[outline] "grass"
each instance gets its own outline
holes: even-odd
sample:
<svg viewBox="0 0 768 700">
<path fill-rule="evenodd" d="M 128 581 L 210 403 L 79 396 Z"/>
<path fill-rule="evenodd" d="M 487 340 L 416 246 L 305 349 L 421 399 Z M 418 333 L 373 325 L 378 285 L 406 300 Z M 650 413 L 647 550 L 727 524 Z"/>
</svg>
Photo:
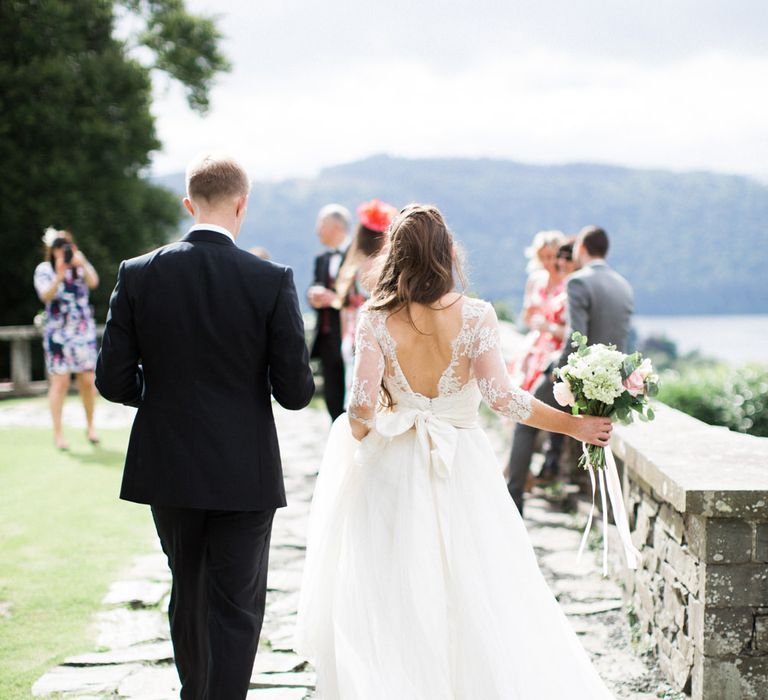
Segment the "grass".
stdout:
<svg viewBox="0 0 768 700">
<path fill-rule="evenodd" d="M 133 556 L 151 548 L 153 530 L 149 508 L 117 500 L 128 429 L 101 430 L 102 444 L 94 448 L 86 441 L 82 430 L 71 429 L 65 433 L 72 449 L 66 453 L 54 451 L 50 429 L 37 428 L 1 428 L 0 433 L 0 699 L 31 698 L 31 685 L 45 672 L 69 655 L 94 649 L 92 618 L 109 586 L 130 563 Z M 13 404 L 3 401 L 3 409 Z"/>
</svg>

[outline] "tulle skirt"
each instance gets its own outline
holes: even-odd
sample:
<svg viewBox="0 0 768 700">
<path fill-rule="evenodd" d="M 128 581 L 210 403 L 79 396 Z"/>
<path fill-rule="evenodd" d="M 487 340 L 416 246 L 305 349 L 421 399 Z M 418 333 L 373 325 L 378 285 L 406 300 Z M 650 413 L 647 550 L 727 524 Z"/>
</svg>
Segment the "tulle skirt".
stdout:
<svg viewBox="0 0 768 700">
<path fill-rule="evenodd" d="M 387 441 L 373 430 L 361 444 L 352 438 L 346 414 L 333 424 L 317 484 L 310 517 L 308 546 L 296 634 L 296 649 L 314 663 L 318 676 L 318 697 L 327 700 L 592 700 L 613 698 L 596 672 L 540 572 L 522 520 L 508 494 L 489 440 L 480 428 L 459 429 L 454 461 L 447 474 L 437 474 L 418 446 L 414 429 Z"/>
</svg>

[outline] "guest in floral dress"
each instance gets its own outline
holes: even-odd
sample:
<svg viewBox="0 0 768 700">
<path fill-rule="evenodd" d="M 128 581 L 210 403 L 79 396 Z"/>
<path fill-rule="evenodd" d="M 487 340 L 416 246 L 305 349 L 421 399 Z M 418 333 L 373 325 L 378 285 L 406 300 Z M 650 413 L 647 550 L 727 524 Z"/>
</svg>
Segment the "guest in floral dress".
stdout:
<svg viewBox="0 0 768 700">
<path fill-rule="evenodd" d="M 39 298 L 45 305 L 45 315 L 43 345 L 49 382 L 48 398 L 53 421 L 54 443 L 58 449 L 67 450 L 68 446 L 63 436 L 61 421 L 63 404 L 69 388 L 71 374 L 75 374 L 87 421 L 87 438 L 95 445 L 99 440 L 93 425 L 93 416 L 96 393 L 94 375 L 97 353 L 95 324 L 89 302 L 89 291 L 99 284 L 98 274 L 75 244 L 70 232 L 48 228 L 43 238 L 46 248 L 45 260 L 38 265 L 34 274 L 34 285 Z"/>
<path fill-rule="evenodd" d="M 372 274 L 373 263 L 386 241 L 386 233 L 390 223 L 397 211 L 393 206 L 376 199 L 358 205 L 357 213 L 359 220 L 358 227 L 336 281 L 336 289 L 340 306 L 341 320 L 341 350 L 345 368 L 346 402 L 349 400 L 354 359 L 354 344 L 359 310 L 368 298 L 376 280 L 368 279 Z"/>
<path fill-rule="evenodd" d="M 525 351 L 516 368 L 516 377 L 523 389 L 528 392 L 551 362 L 551 355 L 561 350 L 565 325 L 565 312 L 564 278 L 558 269 L 557 258 L 558 250 L 566 241 L 566 237 L 560 231 L 543 231 L 536 234 L 532 245 L 525 252 L 531 259 L 528 269 L 529 273 L 523 306 L 523 321 L 530 330 L 526 338 Z"/>
</svg>

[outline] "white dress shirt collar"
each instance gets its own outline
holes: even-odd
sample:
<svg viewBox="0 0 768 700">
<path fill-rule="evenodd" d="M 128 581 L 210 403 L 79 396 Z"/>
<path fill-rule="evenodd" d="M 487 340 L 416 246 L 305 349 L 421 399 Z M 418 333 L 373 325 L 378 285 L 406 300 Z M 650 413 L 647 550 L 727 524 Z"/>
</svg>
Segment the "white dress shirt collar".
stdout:
<svg viewBox="0 0 768 700">
<path fill-rule="evenodd" d="M 347 250 L 351 244 L 352 240 L 350 236 L 347 236 L 338 246 L 334 247 L 328 247 L 332 255 L 344 254 Z"/>
<path fill-rule="evenodd" d="M 193 225 L 189 230 L 188 233 L 195 231 L 200 231 L 204 230 L 217 232 L 222 234 L 226 236 L 234 242 L 235 242 L 235 237 L 230 231 L 223 227 L 217 225 L 211 224 L 202 223 Z"/>
</svg>

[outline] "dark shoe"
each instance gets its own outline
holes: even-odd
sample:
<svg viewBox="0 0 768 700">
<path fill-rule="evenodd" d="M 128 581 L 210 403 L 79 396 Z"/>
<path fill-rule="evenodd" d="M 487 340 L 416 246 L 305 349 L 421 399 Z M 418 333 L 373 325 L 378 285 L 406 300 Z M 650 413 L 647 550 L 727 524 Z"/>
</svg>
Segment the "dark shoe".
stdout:
<svg viewBox="0 0 768 700">
<path fill-rule="evenodd" d="M 537 479 L 537 484 L 548 484 L 557 480 L 559 473 L 559 462 L 557 458 L 553 458 L 548 455 L 545 460 Z"/>
<path fill-rule="evenodd" d="M 551 484 L 557 481 L 558 478 L 556 473 L 542 469 L 541 473 L 534 479 L 534 484 L 537 486 L 542 486 Z"/>
</svg>

